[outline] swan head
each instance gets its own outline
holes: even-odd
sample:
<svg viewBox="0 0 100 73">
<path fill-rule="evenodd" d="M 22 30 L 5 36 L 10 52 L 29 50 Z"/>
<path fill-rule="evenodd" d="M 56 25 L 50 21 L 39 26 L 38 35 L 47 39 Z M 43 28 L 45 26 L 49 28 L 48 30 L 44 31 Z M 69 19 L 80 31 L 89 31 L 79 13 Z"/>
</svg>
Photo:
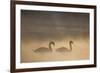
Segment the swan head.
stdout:
<svg viewBox="0 0 100 73">
<path fill-rule="evenodd" d="M 75 42 L 71 41 L 69 42 L 72 44 Z"/>
<path fill-rule="evenodd" d="M 54 46 L 55 46 L 55 44 L 52 40 L 50 43 L 51 44 Z"/>
</svg>

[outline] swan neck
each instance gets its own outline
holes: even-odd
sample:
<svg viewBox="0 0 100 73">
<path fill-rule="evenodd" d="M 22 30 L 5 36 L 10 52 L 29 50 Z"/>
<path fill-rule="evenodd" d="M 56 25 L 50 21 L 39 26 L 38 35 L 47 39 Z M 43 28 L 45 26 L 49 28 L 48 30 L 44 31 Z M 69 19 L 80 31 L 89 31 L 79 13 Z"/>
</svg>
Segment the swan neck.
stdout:
<svg viewBox="0 0 100 73">
<path fill-rule="evenodd" d="M 52 47 L 51 46 L 52 44 L 50 42 L 49 47 L 50 51 L 52 51 Z"/>
<path fill-rule="evenodd" d="M 72 51 L 72 42 L 69 42 L 70 50 L 68 51 Z"/>
</svg>

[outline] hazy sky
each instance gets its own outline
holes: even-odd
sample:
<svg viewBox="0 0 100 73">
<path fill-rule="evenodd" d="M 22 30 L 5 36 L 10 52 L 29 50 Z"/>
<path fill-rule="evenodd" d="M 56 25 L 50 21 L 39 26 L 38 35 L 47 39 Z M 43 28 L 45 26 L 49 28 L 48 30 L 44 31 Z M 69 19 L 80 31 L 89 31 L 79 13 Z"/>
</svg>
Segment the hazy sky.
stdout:
<svg viewBox="0 0 100 73">
<path fill-rule="evenodd" d="M 27 39 L 31 38 L 32 39 L 57 39 L 66 37 L 70 36 L 70 37 L 74 36 L 79 37 L 83 35 L 87 35 L 88 37 L 89 29 L 89 14 L 87 13 L 77 13 L 61 12 L 41 11 L 33 11 L 21 10 L 21 26 L 22 40 L 23 38 Z"/>
</svg>

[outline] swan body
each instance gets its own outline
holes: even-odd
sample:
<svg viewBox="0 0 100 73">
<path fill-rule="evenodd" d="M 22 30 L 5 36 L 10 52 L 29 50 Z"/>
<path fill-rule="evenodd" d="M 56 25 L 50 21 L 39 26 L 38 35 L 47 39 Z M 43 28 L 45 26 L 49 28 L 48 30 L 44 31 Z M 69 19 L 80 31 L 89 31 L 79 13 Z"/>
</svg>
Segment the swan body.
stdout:
<svg viewBox="0 0 100 73">
<path fill-rule="evenodd" d="M 40 53 L 47 52 L 52 52 L 52 48 L 51 45 L 53 45 L 54 47 L 55 43 L 53 41 L 49 43 L 49 48 L 45 47 L 41 47 L 33 51 L 36 52 L 42 52 Z"/>
<path fill-rule="evenodd" d="M 58 52 L 64 52 L 68 51 L 68 48 L 64 47 L 61 47 L 56 50 Z"/>
<path fill-rule="evenodd" d="M 69 43 L 70 49 L 69 49 L 65 47 L 61 47 L 56 50 L 58 52 L 63 52 L 72 51 L 72 47 L 73 41 L 69 41 Z"/>
<path fill-rule="evenodd" d="M 47 48 L 45 47 L 41 47 L 33 51 L 36 52 L 47 52 L 51 51 Z"/>
</svg>

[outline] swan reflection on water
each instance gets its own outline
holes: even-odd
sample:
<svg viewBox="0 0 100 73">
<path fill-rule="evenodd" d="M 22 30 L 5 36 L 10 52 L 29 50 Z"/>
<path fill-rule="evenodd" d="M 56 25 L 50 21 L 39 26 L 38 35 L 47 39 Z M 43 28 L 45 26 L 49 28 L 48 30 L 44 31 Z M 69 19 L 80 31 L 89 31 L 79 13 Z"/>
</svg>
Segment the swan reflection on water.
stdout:
<svg viewBox="0 0 100 73">
<path fill-rule="evenodd" d="M 35 52 L 38 53 L 40 53 L 53 52 L 53 50 L 52 46 L 55 46 L 55 43 L 52 41 L 51 41 L 48 46 L 50 47 L 46 48 L 48 47 L 41 47 L 35 50 L 31 49 Z M 65 47 L 61 47 L 56 49 L 57 52 L 71 52 L 72 51 L 72 47 L 73 41 L 69 41 L 69 49 Z"/>
</svg>

